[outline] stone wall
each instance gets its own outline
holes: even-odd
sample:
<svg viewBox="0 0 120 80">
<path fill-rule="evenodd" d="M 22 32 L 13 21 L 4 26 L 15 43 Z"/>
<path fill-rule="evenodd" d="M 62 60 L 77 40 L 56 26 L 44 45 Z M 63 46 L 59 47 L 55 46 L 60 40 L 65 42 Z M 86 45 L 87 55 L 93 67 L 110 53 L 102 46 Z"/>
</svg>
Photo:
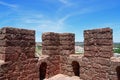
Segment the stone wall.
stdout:
<svg viewBox="0 0 120 80">
<path fill-rule="evenodd" d="M 46 65 L 48 66 L 47 69 L 46 76 L 47 78 L 55 75 L 59 73 L 60 71 L 60 62 L 59 47 L 59 43 L 60 45 L 59 38 L 59 34 L 50 32 L 51 33 L 44 33 L 42 36 L 42 51 L 43 55 L 49 55 L 48 61 L 51 61 Z"/>
<path fill-rule="evenodd" d="M 5 28 L 0 29 L 0 80 L 43 80 L 44 78 L 48 78 L 60 73 L 65 74 L 71 76 L 79 76 L 81 79 L 86 80 L 120 80 L 120 58 L 113 57 L 113 46 L 112 33 L 112 29 L 108 28 L 97 29 L 89 30 L 85 30 L 84 33 L 84 54 L 82 55 L 76 55 L 74 45 L 75 47 L 75 35 L 71 33 L 55 33 L 53 32 L 43 33 L 42 38 L 42 56 L 39 57 L 39 59 L 35 57 L 35 31 L 31 30 L 12 28 L 7 27 Z"/>
<path fill-rule="evenodd" d="M 73 54 L 69 56 L 68 59 L 67 66 L 66 67 L 67 75 L 72 76 L 80 76 L 80 72 L 82 59 L 83 55 L 81 54 L 77 55 L 79 54 Z"/>
<path fill-rule="evenodd" d="M 68 61 L 69 61 L 68 57 L 69 59 L 69 55 L 74 54 L 75 54 L 75 47 L 74 49 L 75 41 L 75 35 L 71 33 L 62 33 L 64 34 L 60 34 L 60 49 L 59 47 L 60 51 L 60 69 L 61 69 L 60 73 L 63 74 L 67 74 L 68 76 L 69 71 L 67 69 L 69 66 Z"/>
<path fill-rule="evenodd" d="M 110 61 L 111 59 L 111 64 L 110 68 L 109 77 L 110 80 L 120 80 L 120 58 L 118 57 L 111 57 Z"/>
<path fill-rule="evenodd" d="M 75 45 L 74 38 L 74 34 L 66 33 L 60 34 L 51 32 L 49 33 L 44 33 L 42 36 L 42 51 L 43 55 L 49 55 L 48 61 L 51 61 L 47 63 L 48 67 L 47 68 L 46 76 L 47 78 L 57 74 L 60 73 L 61 73 L 65 74 L 66 70 L 65 72 L 66 68 L 65 68 L 67 63 L 67 59 L 69 55 L 74 53 L 75 49 L 74 51 L 74 43 Z"/>
<path fill-rule="evenodd" d="M 114 56 L 113 55 L 113 47 L 112 34 L 112 30 L 109 28 L 105 28 L 101 29 L 87 30 L 84 31 L 84 51 L 85 49 L 84 57 L 82 59 L 83 63 L 82 61 L 83 65 L 82 63 L 81 66 L 80 77 L 85 80 L 107 80 L 109 79 L 110 63 L 110 57 Z"/>
<path fill-rule="evenodd" d="M 7 28 L 4 28 L 0 29 L 0 80 L 31 80 L 35 79 L 37 80 L 39 76 L 38 73 L 38 71 L 36 67 L 37 67 L 37 61 L 38 61 L 35 57 L 35 31 L 31 30 L 29 30 L 13 28 L 5 27 Z"/>
<path fill-rule="evenodd" d="M 45 55 L 49 55 L 47 62 L 48 66 L 47 71 L 49 73 L 45 74 L 48 76 L 47 78 L 59 73 L 65 74 L 71 76 L 80 76 L 81 79 L 86 80 L 109 80 L 107 79 L 114 80 L 119 80 L 120 72 L 120 58 L 113 57 L 113 44 L 112 29 L 108 28 L 103 28 L 101 29 L 85 30 L 84 33 L 84 53 L 85 51 L 84 55 L 75 55 L 75 51 L 74 49 L 75 43 L 74 38 L 74 34 L 68 33 L 58 34 L 60 33 L 47 33 L 43 34 L 43 54 Z M 57 72 L 56 73 L 56 68 L 59 71 Z M 57 65 L 57 66 L 55 65 L 56 63 Z M 57 59 L 55 58 L 58 57 Z M 49 62 L 50 61 L 52 62 Z M 54 64 L 51 64 L 52 63 Z"/>
</svg>

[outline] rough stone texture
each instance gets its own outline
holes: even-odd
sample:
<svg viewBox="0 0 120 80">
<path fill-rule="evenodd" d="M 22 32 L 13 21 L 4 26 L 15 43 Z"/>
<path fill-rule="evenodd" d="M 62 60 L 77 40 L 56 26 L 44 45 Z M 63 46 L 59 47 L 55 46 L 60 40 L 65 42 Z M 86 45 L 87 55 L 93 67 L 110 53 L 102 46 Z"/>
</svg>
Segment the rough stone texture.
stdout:
<svg viewBox="0 0 120 80">
<path fill-rule="evenodd" d="M 67 71 L 67 67 L 69 67 L 68 62 L 69 55 L 74 54 L 75 54 L 75 47 L 74 49 L 75 43 L 75 35 L 71 33 L 62 33 L 64 34 L 60 34 L 60 49 L 59 47 L 60 51 L 60 56 L 61 54 L 60 59 L 61 63 L 60 64 L 60 73 L 68 75 L 66 74 L 70 73 Z"/>
<path fill-rule="evenodd" d="M 39 75 L 38 75 L 39 73 L 37 69 L 37 65 L 38 59 L 35 58 L 35 31 L 31 30 L 20 29 L 14 28 L 5 27 L 0 30 L 0 60 L 3 61 L 0 65 L 0 80 L 34 80 L 32 79 L 40 80 L 38 79 Z"/>
<path fill-rule="evenodd" d="M 84 38 L 84 43 L 85 57 L 98 57 L 109 58 L 113 56 L 113 52 L 111 51 L 113 51 L 113 47 L 112 34 L 112 30 L 109 28 L 104 28 L 102 29 L 89 30 L 85 30 L 84 32 L 84 36 L 85 40 Z"/>
<path fill-rule="evenodd" d="M 89 79 L 90 80 L 105 80 L 109 79 L 110 63 L 110 57 L 114 56 L 113 55 L 113 51 L 112 30 L 109 28 L 104 28 L 102 29 L 86 30 L 84 32 L 84 51 L 85 49 L 84 57 L 82 59 L 83 63 L 82 61 L 83 65 L 82 63 L 81 66 L 80 77 L 85 80 Z"/>
<path fill-rule="evenodd" d="M 57 74 L 57 75 L 52 77 L 48 79 L 44 79 L 47 80 L 83 80 L 79 78 L 80 77 L 74 76 L 71 77 L 66 75 L 61 74 Z"/>
<path fill-rule="evenodd" d="M 48 61 L 51 61 L 47 63 L 49 64 L 48 65 L 47 69 L 48 67 L 46 75 L 47 79 L 48 78 L 55 75 L 59 73 L 65 73 L 65 69 L 67 69 L 63 67 L 67 65 L 64 63 L 67 63 L 67 57 L 71 54 L 73 54 L 75 50 L 74 47 L 75 42 L 74 41 L 74 34 L 69 33 L 57 34 L 59 33 L 47 32 L 49 33 L 44 33 L 42 36 L 42 51 L 43 55 L 49 55 Z"/>
<path fill-rule="evenodd" d="M 83 80 L 120 80 L 120 58 L 116 57 L 113 57 L 113 48 L 112 33 L 112 29 L 108 28 L 97 29 L 89 30 L 85 30 L 84 33 L 84 52 L 86 52 L 82 55 L 76 55 L 74 45 L 75 47 L 75 35 L 71 33 L 55 33 L 53 32 L 43 33 L 42 38 L 42 53 L 43 55 L 38 58 L 35 58 L 35 31 L 31 30 L 12 28 L 7 27 L 5 28 L 0 29 L 0 80 L 42 80 L 45 78 L 49 78 L 60 73 L 65 74 L 71 76 L 77 76 L 81 78 Z M 67 79 L 69 78 L 64 78 Z"/>
<path fill-rule="evenodd" d="M 111 63 L 109 75 L 110 79 L 111 80 L 120 80 L 120 57 L 115 58 L 117 57 L 111 57 Z M 117 66 L 119 68 L 119 72 L 117 74 Z M 118 76 L 116 75 L 119 74 Z M 118 78 L 119 75 L 119 79 Z"/>
<path fill-rule="evenodd" d="M 60 71 L 60 62 L 59 47 L 59 43 L 60 45 L 59 38 L 59 34 L 50 32 L 51 33 L 44 33 L 42 36 L 42 51 L 43 55 L 49 55 L 48 60 L 49 61 L 47 65 L 48 65 L 47 68 L 46 76 L 47 78 L 55 75 L 59 73 Z"/>
<path fill-rule="evenodd" d="M 66 69 L 67 71 L 67 75 L 72 76 L 77 76 L 79 75 L 75 75 L 76 71 L 75 72 L 73 66 L 78 66 L 74 64 L 72 63 L 75 62 L 79 65 L 79 70 L 78 68 L 79 74 L 80 77 L 80 70 L 81 66 L 80 68 L 81 64 L 83 55 L 81 53 L 80 55 L 76 54 L 73 54 L 69 56 Z"/>
</svg>

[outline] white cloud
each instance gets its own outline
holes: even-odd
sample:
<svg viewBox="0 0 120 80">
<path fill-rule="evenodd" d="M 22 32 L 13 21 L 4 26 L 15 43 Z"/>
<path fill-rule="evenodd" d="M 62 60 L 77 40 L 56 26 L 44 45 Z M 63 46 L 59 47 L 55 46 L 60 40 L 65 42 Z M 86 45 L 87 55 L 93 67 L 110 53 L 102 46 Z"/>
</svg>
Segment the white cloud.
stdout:
<svg viewBox="0 0 120 80">
<path fill-rule="evenodd" d="M 2 1 L 0 1 L 0 5 L 6 6 L 12 8 L 17 8 L 18 6 L 14 4 L 10 4 Z"/>
<path fill-rule="evenodd" d="M 56 20 L 52 19 L 50 19 L 42 20 L 42 19 L 37 21 L 37 20 L 35 21 L 40 22 L 36 24 L 36 26 L 35 30 L 42 32 L 61 32 L 65 30 L 63 29 L 67 26 L 65 22 L 69 17 L 69 15 L 67 15 L 63 17 Z"/>
<path fill-rule="evenodd" d="M 86 14 L 87 13 L 96 12 L 104 10 L 111 9 L 117 6 L 118 6 L 119 2 L 118 4 L 117 0 L 116 1 L 115 0 L 113 4 L 112 0 L 110 0 L 110 3 L 107 2 L 109 1 L 105 1 L 103 4 L 103 0 L 78 0 L 74 1 L 70 0 L 60 0 L 58 1 L 62 3 L 66 5 L 61 5 L 57 11 L 58 14 L 65 14 L 65 15 L 69 13 L 69 14 L 73 14 L 73 16 L 76 15 Z M 73 5 L 68 5 L 71 4 Z"/>
<path fill-rule="evenodd" d="M 68 2 L 67 0 L 58 0 L 61 2 L 65 4 L 69 3 Z"/>
<path fill-rule="evenodd" d="M 19 15 L 22 17 L 19 17 L 19 21 L 24 27 L 24 23 L 26 27 L 26 25 L 29 26 L 29 29 L 33 29 L 40 32 L 49 32 L 47 31 L 51 32 L 49 31 L 56 32 L 62 32 L 66 26 L 66 25 L 65 21 L 72 15 L 67 15 L 59 18 L 59 16 L 54 16 L 56 17 L 52 16 L 54 17 L 50 17 L 46 15 L 34 13 L 27 15 Z"/>
<path fill-rule="evenodd" d="M 60 24 L 62 24 L 71 16 L 73 15 L 69 15 L 69 14 L 59 19 L 58 22 Z"/>
<path fill-rule="evenodd" d="M 35 24 L 39 23 L 42 23 L 42 18 L 43 20 L 44 16 L 40 14 L 31 14 L 33 15 L 28 15 L 24 17 L 22 17 L 22 20 L 26 23 L 37 23 Z"/>
</svg>

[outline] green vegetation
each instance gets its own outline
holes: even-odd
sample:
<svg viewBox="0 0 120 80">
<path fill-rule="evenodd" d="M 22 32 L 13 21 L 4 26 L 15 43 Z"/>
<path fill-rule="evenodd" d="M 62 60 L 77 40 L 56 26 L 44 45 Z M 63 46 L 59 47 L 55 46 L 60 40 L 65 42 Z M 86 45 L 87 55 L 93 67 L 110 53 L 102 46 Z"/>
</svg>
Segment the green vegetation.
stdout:
<svg viewBox="0 0 120 80">
<path fill-rule="evenodd" d="M 120 53 L 120 43 L 114 43 L 114 53 Z"/>
<path fill-rule="evenodd" d="M 114 53 L 120 53 L 120 47 L 114 49 Z"/>
</svg>

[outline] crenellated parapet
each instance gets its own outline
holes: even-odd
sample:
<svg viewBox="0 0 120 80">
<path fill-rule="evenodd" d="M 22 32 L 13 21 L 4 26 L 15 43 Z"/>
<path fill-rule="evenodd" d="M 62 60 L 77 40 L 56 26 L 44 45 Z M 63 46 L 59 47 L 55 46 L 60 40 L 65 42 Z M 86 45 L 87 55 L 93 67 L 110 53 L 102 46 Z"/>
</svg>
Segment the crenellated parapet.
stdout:
<svg viewBox="0 0 120 80">
<path fill-rule="evenodd" d="M 38 58 L 35 57 L 35 31 L 33 30 L 22 29 L 7 27 L 0 29 L 0 80 L 42 80 L 46 78 L 49 78 L 55 75 L 59 74 L 63 74 L 71 76 L 77 76 L 81 78 L 83 80 L 120 80 L 120 58 L 118 57 L 114 57 L 113 54 L 113 33 L 112 29 L 108 28 L 95 29 L 91 30 L 85 30 L 84 33 L 84 54 L 75 54 L 75 34 L 71 33 L 57 33 L 51 32 L 43 33 L 42 36 L 42 55 Z"/>
</svg>

